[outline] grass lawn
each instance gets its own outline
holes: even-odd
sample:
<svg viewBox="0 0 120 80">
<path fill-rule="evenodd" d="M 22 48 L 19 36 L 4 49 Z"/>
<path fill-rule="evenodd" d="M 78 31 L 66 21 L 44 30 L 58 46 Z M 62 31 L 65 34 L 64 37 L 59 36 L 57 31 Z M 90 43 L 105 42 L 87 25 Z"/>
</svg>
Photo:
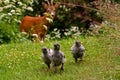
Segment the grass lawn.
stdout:
<svg viewBox="0 0 120 80">
<path fill-rule="evenodd" d="M 28 41 L 21 43 L 13 43 L 0 45 L 0 80 L 120 80 L 120 34 L 120 30 L 118 29 L 114 30 L 109 30 L 111 31 L 107 34 L 103 34 L 96 36 L 89 36 L 83 37 L 85 36 L 80 36 L 75 39 L 74 38 L 70 38 L 58 40 L 54 40 L 46 41 L 46 42 L 42 44 L 37 43 L 33 43 L 29 41 Z M 60 73 L 58 67 L 58 71 L 55 75 L 53 72 L 52 67 L 49 71 L 46 66 L 43 62 L 41 58 L 41 48 L 44 46 L 48 47 L 53 49 L 53 44 L 56 42 L 60 43 L 61 47 L 61 49 L 64 53 L 67 59 L 67 60 L 64 66 L 65 69 L 64 72 Z M 75 63 L 70 50 L 71 47 L 75 41 L 76 40 L 80 40 L 84 46 L 85 46 L 86 50 L 84 58 L 85 59 L 81 62 Z"/>
</svg>

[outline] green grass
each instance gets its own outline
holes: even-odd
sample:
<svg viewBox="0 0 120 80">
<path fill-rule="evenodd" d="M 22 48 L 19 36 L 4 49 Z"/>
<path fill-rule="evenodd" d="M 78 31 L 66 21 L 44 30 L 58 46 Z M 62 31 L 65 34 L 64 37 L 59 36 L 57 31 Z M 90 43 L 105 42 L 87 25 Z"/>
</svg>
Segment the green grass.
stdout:
<svg viewBox="0 0 120 80">
<path fill-rule="evenodd" d="M 108 34 L 104 35 L 102 34 L 98 36 L 88 36 L 84 37 L 82 36 L 75 38 L 77 39 L 71 38 L 64 39 L 58 40 L 54 40 L 46 41 L 46 42 L 42 44 L 34 43 L 27 41 L 23 43 L 13 43 L 0 45 L 0 80 L 119 80 L 120 78 L 120 39 L 119 30 L 110 30 L 112 31 Z M 53 48 L 53 44 L 56 42 L 57 42 L 61 44 L 61 49 L 64 53 L 67 59 L 67 60 L 64 66 L 65 69 L 64 72 L 60 73 L 58 69 L 58 71 L 57 74 L 54 74 L 52 69 L 48 70 L 47 67 L 43 62 L 41 58 L 41 49 L 44 45 L 45 46 L 49 48 Z M 85 59 L 81 62 L 75 63 L 70 51 L 70 48 L 75 41 L 76 40 L 80 40 L 84 46 L 85 46 L 86 50 L 84 58 Z"/>
</svg>

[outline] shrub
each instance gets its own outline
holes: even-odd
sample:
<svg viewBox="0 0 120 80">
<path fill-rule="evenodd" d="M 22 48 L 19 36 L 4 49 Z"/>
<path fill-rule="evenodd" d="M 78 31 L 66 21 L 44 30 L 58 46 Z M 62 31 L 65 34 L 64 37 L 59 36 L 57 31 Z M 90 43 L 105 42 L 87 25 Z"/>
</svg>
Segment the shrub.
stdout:
<svg viewBox="0 0 120 80">
<path fill-rule="evenodd" d="M 48 34 L 47 33 L 46 38 L 47 40 L 52 39 L 59 39 L 69 37 L 74 37 L 74 38 L 80 35 L 81 33 L 78 28 L 77 26 L 71 26 L 73 27 L 66 29 L 68 28 L 64 29 L 61 33 L 60 29 L 56 28 L 52 29 L 54 30 L 52 31 Z"/>
<path fill-rule="evenodd" d="M 28 39 L 28 35 L 25 35 L 19 32 L 19 29 L 16 27 L 19 25 L 15 24 L 12 24 L 4 22 L 1 21 L 0 24 L 0 44 L 12 42 L 21 42 L 29 40 Z"/>
<path fill-rule="evenodd" d="M 12 27 L 10 24 L 6 24 L 5 22 L 0 22 L 0 44 L 3 43 L 7 43 L 11 41 L 11 40 L 15 40 L 14 36 L 15 36 L 17 31 L 14 24 Z"/>
<path fill-rule="evenodd" d="M 25 1 L 21 0 L 20 1 L 14 0 L 3 0 L 1 1 L 0 2 L 0 7 L 1 5 L 0 9 L 0 13 L 1 17 L 0 15 L 0 20 L 4 21 L 8 23 L 16 23 L 14 22 L 19 23 L 20 23 L 20 18 L 25 15 L 31 11 L 33 11 L 32 7 L 30 5 L 32 4 L 32 0 Z"/>
<path fill-rule="evenodd" d="M 33 2 L 33 0 L 26 0 L 28 1 L 22 0 L 17 1 L 19 0 L 3 0 L 1 1 L 0 2 L 0 44 L 3 43 L 7 43 L 12 41 L 14 42 L 19 41 L 23 41 L 27 40 L 26 38 L 27 36 L 22 35 L 19 31 L 18 24 L 20 23 L 21 17 L 33 11 L 32 7 L 31 6 Z"/>
<path fill-rule="evenodd" d="M 103 15 L 99 12 L 100 11 L 96 9 L 96 5 L 95 7 L 93 3 L 92 5 L 92 0 L 91 3 L 87 3 L 83 2 L 85 4 L 79 3 L 78 4 L 76 0 L 76 3 L 73 3 L 69 1 L 69 3 L 63 3 L 63 1 L 60 7 L 57 11 L 57 15 L 55 19 L 53 24 L 51 26 L 49 30 L 49 33 L 52 32 L 51 34 L 54 34 L 55 33 L 54 29 L 57 28 L 58 30 L 56 32 L 57 35 L 59 30 L 60 34 L 61 32 L 60 37 L 67 36 L 63 34 L 65 33 L 69 36 L 70 36 L 75 33 L 71 33 L 72 31 L 70 30 L 73 30 L 72 27 L 75 28 L 72 26 L 76 26 L 77 27 L 79 32 L 82 33 L 87 33 L 87 32 L 89 29 L 92 23 L 93 24 L 101 24 L 103 20 Z"/>
</svg>

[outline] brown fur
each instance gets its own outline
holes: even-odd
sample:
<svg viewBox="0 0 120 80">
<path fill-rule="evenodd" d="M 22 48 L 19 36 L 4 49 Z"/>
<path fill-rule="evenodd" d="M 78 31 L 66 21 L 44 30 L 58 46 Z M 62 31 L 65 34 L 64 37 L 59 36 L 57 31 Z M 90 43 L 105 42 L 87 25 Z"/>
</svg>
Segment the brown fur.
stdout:
<svg viewBox="0 0 120 80">
<path fill-rule="evenodd" d="M 42 26 L 44 25 L 48 26 L 49 24 L 50 23 L 46 20 L 46 16 L 41 17 L 37 17 L 25 16 L 22 20 L 22 21 L 20 25 L 20 31 L 22 32 L 26 32 L 30 34 L 37 34 L 39 39 L 42 40 L 43 38 L 43 41 L 47 32 L 47 30 Z"/>
</svg>

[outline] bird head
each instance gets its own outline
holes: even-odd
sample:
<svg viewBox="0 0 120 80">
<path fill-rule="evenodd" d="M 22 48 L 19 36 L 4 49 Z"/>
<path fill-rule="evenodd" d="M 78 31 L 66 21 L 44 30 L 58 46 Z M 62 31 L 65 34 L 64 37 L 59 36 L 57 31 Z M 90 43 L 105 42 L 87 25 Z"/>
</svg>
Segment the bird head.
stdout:
<svg viewBox="0 0 120 80">
<path fill-rule="evenodd" d="M 54 50 L 60 50 L 60 44 L 56 43 L 54 45 Z"/>
<path fill-rule="evenodd" d="M 42 49 L 43 54 L 47 54 L 47 49 L 48 48 L 44 47 Z"/>
</svg>

